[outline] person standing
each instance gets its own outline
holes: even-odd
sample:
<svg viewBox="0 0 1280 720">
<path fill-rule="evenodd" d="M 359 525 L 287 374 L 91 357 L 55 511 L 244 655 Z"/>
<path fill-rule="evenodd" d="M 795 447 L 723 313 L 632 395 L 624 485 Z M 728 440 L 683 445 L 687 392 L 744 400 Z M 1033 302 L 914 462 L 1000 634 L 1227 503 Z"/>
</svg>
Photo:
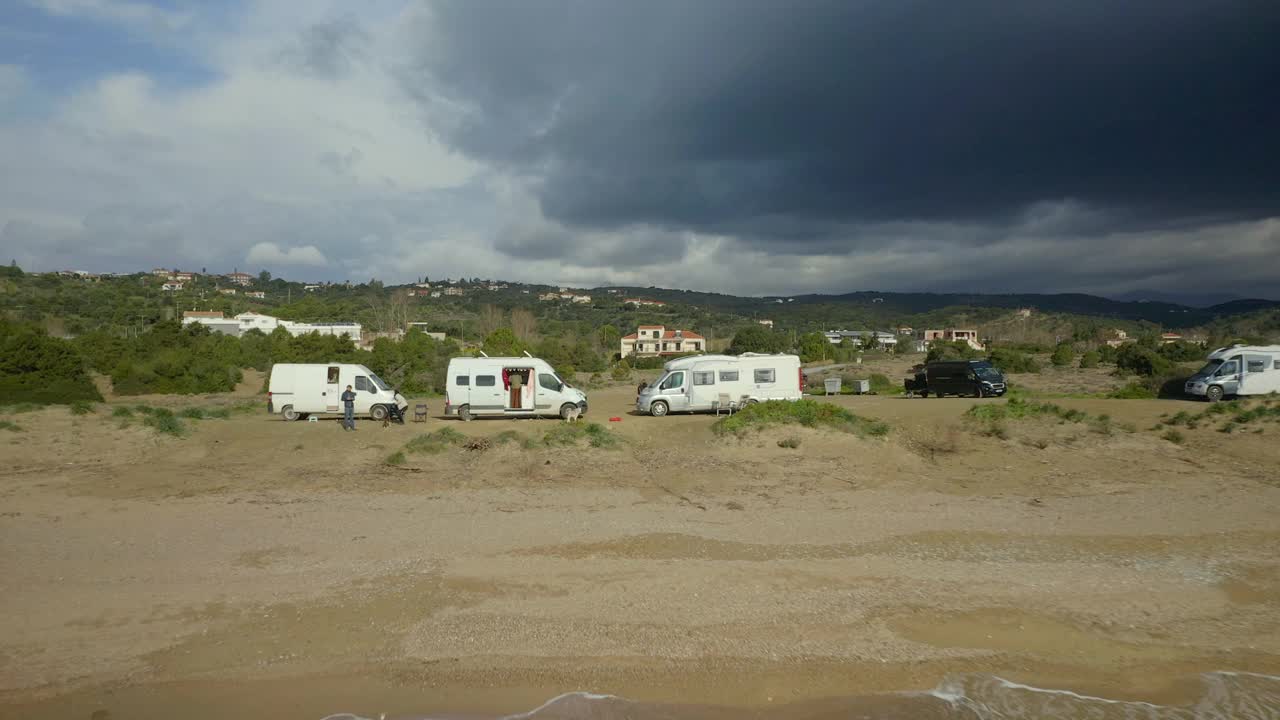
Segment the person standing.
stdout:
<svg viewBox="0 0 1280 720">
<path fill-rule="evenodd" d="M 357 396 L 353 390 L 351 385 L 347 385 L 345 392 L 342 393 L 341 398 L 344 405 L 344 420 L 343 422 L 344 430 L 355 430 L 354 419 L 354 402 Z"/>
</svg>

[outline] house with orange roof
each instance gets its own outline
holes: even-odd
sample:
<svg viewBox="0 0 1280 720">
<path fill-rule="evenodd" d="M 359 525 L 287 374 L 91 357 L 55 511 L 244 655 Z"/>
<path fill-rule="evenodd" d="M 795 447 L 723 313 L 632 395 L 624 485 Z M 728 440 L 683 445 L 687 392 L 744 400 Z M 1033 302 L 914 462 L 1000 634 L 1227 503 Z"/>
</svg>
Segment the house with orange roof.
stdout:
<svg viewBox="0 0 1280 720">
<path fill-rule="evenodd" d="M 623 357 L 632 356 L 662 356 L 702 352 L 706 352 L 706 339 L 693 331 L 669 329 L 660 325 L 640 325 L 635 333 L 629 334 L 620 339 L 620 352 Z"/>
</svg>

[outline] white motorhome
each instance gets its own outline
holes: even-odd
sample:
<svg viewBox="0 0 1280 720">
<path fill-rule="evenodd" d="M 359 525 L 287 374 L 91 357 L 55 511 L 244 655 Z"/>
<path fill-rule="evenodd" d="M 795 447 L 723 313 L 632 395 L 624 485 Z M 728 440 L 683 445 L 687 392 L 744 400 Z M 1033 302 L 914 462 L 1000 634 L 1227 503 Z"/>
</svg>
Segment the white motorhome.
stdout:
<svg viewBox="0 0 1280 720">
<path fill-rule="evenodd" d="M 739 356 L 717 355 L 702 355 L 679 358 L 665 363 L 663 375 L 640 393 L 636 405 L 637 412 L 660 417 L 672 412 L 689 412 L 708 411 L 731 402 L 736 404 L 775 400 L 799 400 L 802 396 L 804 380 L 799 357 L 795 355 L 745 353 Z"/>
<path fill-rule="evenodd" d="M 1280 345 L 1260 346 L 1235 345 L 1215 350 L 1209 354 L 1207 364 L 1185 382 L 1185 394 L 1205 397 L 1211 401 L 1217 401 L 1228 395 L 1256 395 L 1280 392 Z"/>
<path fill-rule="evenodd" d="M 268 412 L 279 412 L 283 419 L 292 421 L 323 414 L 341 415 L 343 411 L 341 395 L 350 384 L 357 396 L 354 405 L 354 414 L 380 420 L 388 417 L 390 405 L 395 405 L 403 413 L 407 408 L 407 400 L 364 365 L 338 363 L 316 364 L 279 363 L 272 367 L 269 383 Z"/>
<path fill-rule="evenodd" d="M 453 415 L 465 421 L 482 416 L 530 417 L 547 416 L 567 417 L 575 407 L 585 415 L 587 408 L 586 394 L 567 383 L 545 360 L 532 357 L 483 357 L 458 357 L 450 360 L 447 371 L 445 415 Z"/>
</svg>

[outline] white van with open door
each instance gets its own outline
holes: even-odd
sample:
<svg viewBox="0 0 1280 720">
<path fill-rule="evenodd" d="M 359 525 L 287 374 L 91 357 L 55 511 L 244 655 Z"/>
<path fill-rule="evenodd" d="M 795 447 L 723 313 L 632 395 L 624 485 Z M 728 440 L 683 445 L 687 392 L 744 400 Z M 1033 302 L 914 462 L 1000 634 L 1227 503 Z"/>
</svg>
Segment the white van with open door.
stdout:
<svg viewBox="0 0 1280 720">
<path fill-rule="evenodd" d="M 1204 397 L 1216 402 L 1226 396 L 1259 395 L 1280 392 L 1280 345 L 1260 346 L 1235 345 L 1230 347 L 1217 349 L 1209 354 L 1207 364 L 1185 382 L 1185 394 Z"/>
<path fill-rule="evenodd" d="M 566 417 L 575 407 L 584 415 L 587 409 L 587 396 L 559 376 L 549 363 L 535 357 L 458 357 L 450 360 L 447 370 L 445 413 L 466 421 L 483 416 L 527 417 L 550 416 Z"/>
<path fill-rule="evenodd" d="M 737 356 L 719 355 L 702 355 L 679 358 L 665 363 L 663 374 L 639 394 L 636 405 L 636 412 L 660 417 L 672 412 L 698 412 L 770 400 L 796 401 L 802 398 L 804 379 L 799 357 L 795 355 L 746 353 Z"/>
<path fill-rule="evenodd" d="M 364 365 L 336 363 L 314 364 L 279 363 L 272 367 L 269 381 L 268 410 L 273 413 L 278 412 L 284 420 L 298 420 L 313 415 L 341 415 L 343 411 L 341 396 L 349 384 L 356 394 L 354 414 L 380 421 L 388 416 L 390 406 L 395 405 L 402 413 L 407 409 L 408 401 Z"/>
</svg>

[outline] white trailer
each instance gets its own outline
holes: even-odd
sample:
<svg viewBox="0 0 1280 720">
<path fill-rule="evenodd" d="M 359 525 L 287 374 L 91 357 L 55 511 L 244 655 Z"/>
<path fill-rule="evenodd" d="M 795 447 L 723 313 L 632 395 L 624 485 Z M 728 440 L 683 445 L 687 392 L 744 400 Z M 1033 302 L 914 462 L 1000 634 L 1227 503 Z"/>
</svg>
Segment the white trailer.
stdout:
<svg viewBox="0 0 1280 720">
<path fill-rule="evenodd" d="M 548 416 L 566 417 L 576 408 L 584 415 L 587 409 L 587 396 L 561 378 L 551 365 L 542 359 L 527 356 L 523 357 L 458 357 L 450 360 L 447 371 L 445 415 L 453 415 L 465 421 L 481 416 L 533 417 Z"/>
<path fill-rule="evenodd" d="M 795 355 L 746 353 L 738 356 L 718 355 L 689 356 L 665 363 L 663 375 L 640 393 L 636 405 L 637 412 L 660 417 L 672 412 L 694 412 L 709 411 L 729 403 L 741 404 L 773 400 L 800 400 L 803 392 L 804 378 L 799 357 Z"/>
<path fill-rule="evenodd" d="M 395 405 L 403 413 L 407 408 L 407 400 L 364 365 L 336 363 L 316 364 L 279 363 L 272 367 L 269 383 L 268 412 L 279 412 L 283 419 L 293 421 L 312 415 L 340 415 L 344 412 L 341 396 L 349 384 L 356 394 L 354 409 L 356 415 L 381 420 L 388 416 L 390 406 Z"/>
<path fill-rule="evenodd" d="M 1186 381 L 1184 391 L 1190 395 L 1205 397 L 1211 401 L 1217 401 L 1228 395 L 1259 395 L 1280 392 L 1280 345 L 1259 346 L 1234 345 L 1230 347 L 1216 349 L 1208 355 L 1208 363 Z"/>
</svg>

